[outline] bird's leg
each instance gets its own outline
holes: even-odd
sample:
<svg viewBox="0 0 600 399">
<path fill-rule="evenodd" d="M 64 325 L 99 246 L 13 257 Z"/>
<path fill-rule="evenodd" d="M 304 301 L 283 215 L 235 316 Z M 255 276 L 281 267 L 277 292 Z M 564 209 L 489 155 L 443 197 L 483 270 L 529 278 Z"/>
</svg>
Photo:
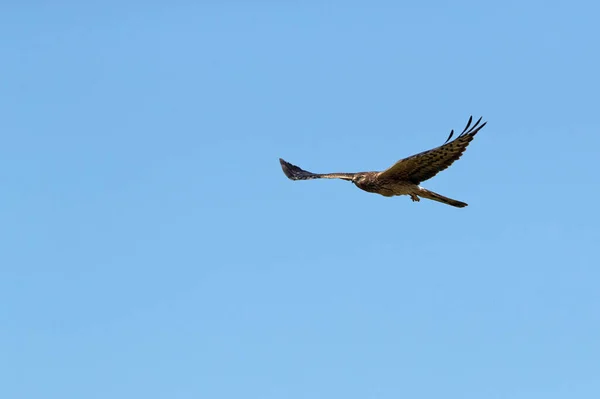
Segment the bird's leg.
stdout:
<svg viewBox="0 0 600 399">
<path fill-rule="evenodd" d="M 409 194 L 413 202 L 419 202 L 420 200 L 420 198 L 415 194 L 411 194 L 413 193 Z"/>
</svg>

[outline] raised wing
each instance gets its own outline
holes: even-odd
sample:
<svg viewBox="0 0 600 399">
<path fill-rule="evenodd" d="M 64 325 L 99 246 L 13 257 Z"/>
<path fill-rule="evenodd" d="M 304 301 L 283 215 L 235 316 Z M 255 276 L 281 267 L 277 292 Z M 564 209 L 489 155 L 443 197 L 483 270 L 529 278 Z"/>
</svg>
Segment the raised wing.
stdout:
<svg viewBox="0 0 600 399">
<path fill-rule="evenodd" d="M 487 121 L 480 125 L 481 117 L 471 128 L 472 116 L 471 116 L 465 128 L 460 135 L 457 136 L 455 140 L 450 141 L 454 133 L 453 129 L 447 140 L 442 146 L 402 159 L 386 170 L 381 172 L 377 177 L 381 179 L 406 180 L 418 184 L 433 177 L 441 171 L 449 167 L 452 163 L 460 158 L 476 134 L 485 126 Z"/>
<path fill-rule="evenodd" d="M 312 173 L 302 169 L 294 165 L 287 162 L 280 158 L 281 167 L 284 173 L 289 179 L 294 180 L 304 180 L 324 178 L 331 179 L 340 179 L 347 180 L 351 181 L 355 175 L 355 173 L 340 173 L 318 174 Z"/>
</svg>

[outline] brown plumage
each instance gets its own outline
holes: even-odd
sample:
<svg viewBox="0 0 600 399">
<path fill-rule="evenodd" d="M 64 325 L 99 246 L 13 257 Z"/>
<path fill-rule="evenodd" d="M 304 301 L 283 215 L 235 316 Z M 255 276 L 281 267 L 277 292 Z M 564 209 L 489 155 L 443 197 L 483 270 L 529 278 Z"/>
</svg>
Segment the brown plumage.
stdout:
<svg viewBox="0 0 600 399">
<path fill-rule="evenodd" d="M 471 127 L 472 120 L 471 116 L 464 130 L 454 140 L 450 141 L 454 133 L 453 129 L 447 140 L 442 146 L 402 159 L 386 170 L 379 172 L 338 173 L 318 174 L 309 172 L 287 162 L 280 158 L 280 162 L 285 175 L 292 180 L 304 180 L 324 178 L 333 179 L 341 179 L 353 182 L 357 187 L 365 191 L 376 193 L 389 197 L 399 195 L 409 195 L 413 201 L 419 201 L 420 197 L 440 202 L 457 207 L 466 207 L 466 203 L 443 196 L 419 186 L 421 182 L 428 180 L 460 158 L 476 134 L 485 126 L 487 121 L 480 125 L 482 117 Z"/>
</svg>

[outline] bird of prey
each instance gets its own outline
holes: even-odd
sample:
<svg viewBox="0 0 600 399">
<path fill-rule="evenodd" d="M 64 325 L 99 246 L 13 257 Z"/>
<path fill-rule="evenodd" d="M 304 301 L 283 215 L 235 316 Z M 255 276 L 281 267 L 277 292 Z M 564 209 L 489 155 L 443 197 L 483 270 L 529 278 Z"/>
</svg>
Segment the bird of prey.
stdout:
<svg viewBox="0 0 600 399">
<path fill-rule="evenodd" d="M 287 162 L 280 158 L 281 166 L 285 175 L 292 180 L 304 180 L 325 178 L 330 179 L 340 179 L 350 181 L 364 191 L 380 194 L 387 197 L 402 195 L 409 195 L 413 201 L 420 201 L 420 197 L 436 201 L 456 207 L 467 207 L 466 203 L 446 197 L 421 187 L 420 183 L 433 177 L 441 171 L 449 167 L 452 163 L 460 158 L 476 134 L 485 126 L 487 122 L 480 124 L 482 117 L 471 127 L 473 117 L 471 116 L 464 130 L 454 140 L 450 141 L 454 133 L 453 129 L 444 144 L 438 147 L 400 160 L 386 170 L 379 172 L 337 173 L 317 174 L 309 172 Z"/>
</svg>

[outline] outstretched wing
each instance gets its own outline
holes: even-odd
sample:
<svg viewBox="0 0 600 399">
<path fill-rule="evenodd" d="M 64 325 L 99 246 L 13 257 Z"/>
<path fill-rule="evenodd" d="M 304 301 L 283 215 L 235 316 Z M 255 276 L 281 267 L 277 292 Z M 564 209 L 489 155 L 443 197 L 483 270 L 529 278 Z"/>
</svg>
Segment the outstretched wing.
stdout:
<svg viewBox="0 0 600 399">
<path fill-rule="evenodd" d="M 433 177 L 441 171 L 449 167 L 452 163 L 460 158 L 476 134 L 485 126 L 487 121 L 480 125 L 481 117 L 471 128 L 472 116 L 471 116 L 465 128 L 459 136 L 454 140 L 450 141 L 454 133 L 453 129 L 447 140 L 442 146 L 402 159 L 386 170 L 381 172 L 377 178 L 384 179 L 403 180 L 412 182 L 418 184 Z"/>
<path fill-rule="evenodd" d="M 347 180 L 351 181 L 355 175 L 355 173 L 340 173 L 318 174 L 312 173 L 302 169 L 294 165 L 287 162 L 280 158 L 281 167 L 284 173 L 289 179 L 294 180 L 304 180 L 324 178 L 331 179 L 340 179 Z"/>
</svg>

